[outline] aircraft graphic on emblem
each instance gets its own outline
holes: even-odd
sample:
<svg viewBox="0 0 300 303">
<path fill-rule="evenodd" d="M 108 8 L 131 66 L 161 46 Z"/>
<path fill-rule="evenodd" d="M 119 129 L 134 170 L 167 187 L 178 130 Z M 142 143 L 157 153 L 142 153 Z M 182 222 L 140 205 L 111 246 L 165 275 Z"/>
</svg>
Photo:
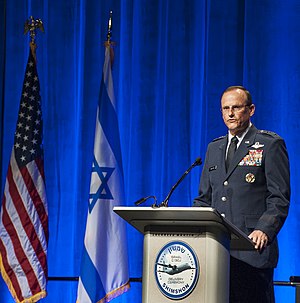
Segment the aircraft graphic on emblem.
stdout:
<svg viewBox="0 0 300 303">
<path fill-rule="evenodd" d="M 184 263 L 177 266 L 177 265 L 166 264 L 160 263 L 155 263 L 158 265 L 163 266 L 163 270 L 159 270 L 156 272 L 166 273 L 170 275 L 174 275 L 182 272 L 186 270 L 193 269 L 197 269 L 192 267 L 187 263 Z"/>
</svg>

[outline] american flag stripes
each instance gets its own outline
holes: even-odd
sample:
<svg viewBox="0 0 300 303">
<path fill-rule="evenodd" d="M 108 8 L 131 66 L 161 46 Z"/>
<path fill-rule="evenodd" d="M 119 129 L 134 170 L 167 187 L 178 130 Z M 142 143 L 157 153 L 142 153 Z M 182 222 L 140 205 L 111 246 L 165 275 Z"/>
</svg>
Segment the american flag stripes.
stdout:
<svg viewBox="0 0 300 303">
<path fill-rule="evenodd" d="M 35 44 L 31 44 L 25 73 L 17 123 L 12 151 L 6 179 L 0 216 L 0 267 L 1 273 L 10 291 L 16 302 L 35 302 L 46 296 L 47 270 L 48 217 L 43 160 L 42 135 L 43 126 L 40 99 L 40 89 L 34 53 Z"/>
</svg>

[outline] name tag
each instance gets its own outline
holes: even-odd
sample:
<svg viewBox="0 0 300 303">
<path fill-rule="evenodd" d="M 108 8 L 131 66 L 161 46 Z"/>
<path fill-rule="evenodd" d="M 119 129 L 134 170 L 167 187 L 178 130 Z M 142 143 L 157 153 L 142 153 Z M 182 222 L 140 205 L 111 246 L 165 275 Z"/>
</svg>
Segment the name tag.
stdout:
<svg viewBox="0 0 300 303">
<path fill-rule="evenodd" d="M 213 171 L 217 169 L 217 165 L 211 167 L 209 167 L 209 171 Z"/>
</svg>

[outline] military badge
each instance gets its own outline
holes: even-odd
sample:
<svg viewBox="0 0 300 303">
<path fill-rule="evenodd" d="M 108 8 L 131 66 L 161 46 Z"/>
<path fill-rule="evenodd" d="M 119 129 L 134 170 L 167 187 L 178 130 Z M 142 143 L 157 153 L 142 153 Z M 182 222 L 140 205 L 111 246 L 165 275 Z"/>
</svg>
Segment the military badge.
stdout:
<svg viewBox="0 0 300 303">
<path fill-rule="evenodd" d="M 250 183 L 254 183 L 255 181 L 255 175 L 251 173 L 247 173 L 249 174 L 246 174 L 245 178 L 246 182 Z"/>
<path fill-rule="evenodd" d="M 264 146 L 265 145 L 258 142 L 254 142 L 256 143 L 251 146 L 251 147 L 256 149 L 264 147 Z"/>
<path fill-rule="evenodd" d="M 241 166 L 261 166 L 262 164 L 263 150 L 249 150 L 248 154 L 240 161 L 238 165 Z"/>
</svg>

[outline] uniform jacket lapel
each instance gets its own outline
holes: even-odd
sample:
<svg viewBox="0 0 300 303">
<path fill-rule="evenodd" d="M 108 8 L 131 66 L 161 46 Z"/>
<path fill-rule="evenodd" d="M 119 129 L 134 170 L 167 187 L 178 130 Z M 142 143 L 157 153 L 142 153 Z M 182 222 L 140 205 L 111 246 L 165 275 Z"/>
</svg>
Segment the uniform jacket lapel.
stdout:
<svg viewBox="0 0 300 303">
<path fill-rule="evenodd" d="M 225 176 L 226 172 L 225 161 L 226 149 L 228 137 L 228 135 L 226 135 L 221 141 L 220 139 L 219 149 L 220 153 L 220 157 L 219 161 L 220 165 L 220 172 L 222 172 Z"/>
</svg>

